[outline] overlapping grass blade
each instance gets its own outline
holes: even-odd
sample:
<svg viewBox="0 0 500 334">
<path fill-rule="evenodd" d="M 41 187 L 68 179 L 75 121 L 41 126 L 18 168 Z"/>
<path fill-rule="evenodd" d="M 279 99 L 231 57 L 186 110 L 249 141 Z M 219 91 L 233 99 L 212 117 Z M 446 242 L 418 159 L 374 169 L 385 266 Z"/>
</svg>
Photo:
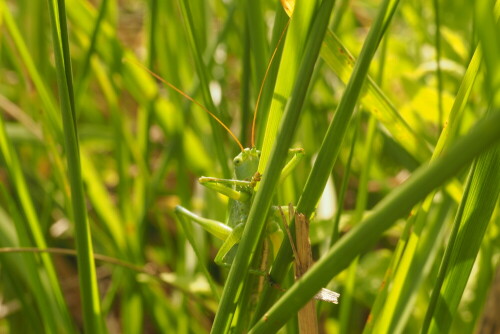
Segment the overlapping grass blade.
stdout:
<svg viewBox="0 0 500 334">
<path fill-rule="evenodd" d="M 313 31 L 308 31 L 303 27 L 311 27 L 312 14 L 318 5 L 318 1 L 309 1 L 307 2 L 299 2 L 296 9 L 287 32 L 287 37 L 284 43 L 283 49 L 283 53 L 280 64 L 280 69 L 277 75 L 276 82 L 270 108 L 267 119 L 265 122 L 265 131 L 262 148 L 262 152 L 259 164 L 259 171 L 262 172 L 267 165 L 271 150 L 276 140 L 281 119 L 294 84 L 296 82 L 299 65 L 303 55 L 299 50 L 304 50 L 306 39 L 309 33 L 316 33 Z"/>
<path fill-rule="evenodd" d="M 395 252 L 391 267 L 388 271 L 389 275 L 386 279 L 386 283 L 377 297 L 372 313 L 372 320 L 365 329 L 365 333 L 381 331 L 401 331 L 415 302 L 416 294 L 423 278 L 428 274 L 434 259 L 442 232 L 445 226 L 439 219 L 429 217 L 432 208 L 437 208 L 437 204 L 433 201 L 437 191 L 432 192 L 408 220 L 405 228 L 406 232 L 399 241 L 397 248 L 404 252 Z M 443 129 L 431 159 L 433 161 L 442 154 L 444 149 L 450 145 L 459 126 L 480 65 L 480 51 L 477 49 L 470 63 L 458 92 L 453 106 L 446 121 L 448 125 Z M 400 316 L 394 317 L 394 313 Z"/>
<path fill-rule="evenodd" d="M 26 284 L 37 300 L 37 307 L 39 308 L 43 325 L 48 331 L 53 330 L 61 333 L 65 330 L 70 331 L 72 327 L 68 312 L 52 261 L 48 255 L 44 254 L 41 258 L 43 266 L 39 267 L 35 258 L 30 255 L 16 256 L 22 259 L 18 262 L 5 259 L 5 265 L 14 276 L 10 277 L 13 281 L 19 280 L 16 284 L 20 290 L 22 284 Z M 2 240 L 2 246 L 35 246 L 41 248 L 47 248 L 47 243 L 41 229 L 41 225 L 29 192 L 27 183 L 20 167 L 20 163 L 14 148 L 6 133 L 3 119 L 0 115 L 0 155 L 12 179 L 23 214 L 18 211 L 17 206 L 7 193 L 3 183 L 0 190 L 4 199 L 9 205 L 10 215 L 14 218 L 12 222 L 15 227 L 17 235 L 9 238 L 10 233 L 6 233 L 5 240 Z M 8 229 L 8 224 L 2 224 L 4 229 Z M 45 281 L 41 279 L 45 275 L 49 278 Z"/>
<path fill-rule="evenodd" d="M 309 175 L 306 185 L 297 205 L 297 211 L 303 213 L 308 217 L 312 214 L 322 193 L 338 154 L 358 97 L 360 92 L 373 56 L 378 46 L 381 36 L 383 26 L 389 22 L 396 8 L 398 1 L 385 1 L 379 12 L 377 19 L 370 31 L 352 75 L 332 121 L 324 138 L 316 160 L 312 170 Z M 281 282 L 288 268 L 292 254 L 290 246 L 284 242 L 281 248 L 272 269 L 271 276 L 279 282 Z M 264 289 L 262 301 L 257 310 L 255 319 L 262 316 L 267 308 L 270 306 L 277 296 L 277 292 L 268 288 Z"/>
<path fill-rule="evenodd" d="M 500 175 L 497 170 L 500 163 L 500 149 L 498 145 L 497 148 L 488 152 L 481 156 L 471 169 L 470 182 L 462 204 L 455 221 L 453 231 L 440 267 L 440 271 L 437 282 L 434 288 L 428 313 L 421 333 L 433 333 L 449 331 L 453 319 L 455 315 L 481 244 L 500 192 Z"/>
<path fill-rule="evenodd" d="M 334 1 L 325 1 L 316 12 L 312 25 L 305 54 L 301 62 L 298 78 L 284 116 L 277 141 L 273 148 L 269 162 L 266 167 L 262 181 L 251 208 L 246 226 L 234 261 L 230 270 L 227 282 L 224 288 L 219 307 L 212 329 L 212 333 L 222 333 L 228 331 L 237 301 L 235 297 L 242 283 L 241 273 L 247 273 L 264 227 L 271 200 L 288 152 L 296 128 L 307 90 L 327 26 Z M 243 280 L 248 275 L 243 274 Z"/>
<path fill-rule="evenodd" d="M 481 245 L 500 193 L 500 176 L 498 172 L 498 167 L 500 163 L 500 145 L 480 157 L 471 170 L 469 190 L 464 197 L 461 208 L 455 220 L 453 230 L 442 261 L 440 267 L 437 283 L 434 288 L 429 308 L 426 315 L 422 333 L 435 333 L 449 330 L 463 294 Z M 488 6 L 493 7 L 493 2 L 479 1 L 476 5 L 478 30 L 485 61 L 486 75 L 485 90 L 490 92 L 491 100 L 494 108 L 500 108 L 500 95 L 498 91 L 500 84 L 500 77 L 497 72 L 500 68 L 500 63 L 497 57 L 491 56 L 500 50 L 500 39 L 489 31 L 492 27 L 499 26 L 495 22 L 500 10 L 500 3 L 497 3 L 493 12 Z"/>
<path fill-rule="evenodd" d="M 411 208 L 421 200 L 433 189 L 441 185 L 457 173 L 475 157 L 500 141 L 500 135 L 497 125 L 500 120 L 500 112 L 496 112 L 492 116 L 482 120 L 465 136 L 460 140 L 443 156 L 427 167 L 423 167 L 416 171 L 409 180 L 392 192 L 374 208 L 373 212 L 329 250 L 302 278 L 288 290 L 285 294 L 266 314 L 265 320 L 261 319 L 254 327 L 252 333 L 265 333 L 279 329 L 289 317 L 293 314 L 312 297 L 317 291 L 342 270 L 361 252 L 367 249 L 376 242 L 381 234 L 395 222 L 395 220 L 407 214 Z"/>
<path fill-rule="evenodd" d="M 484 323 L 493 313 L 485 301 L 498 263 L 498 209 L 489 216 L 500 182 L 494 174 L 498 153 L 477 154 L 499 121 L 498 4 L 488 0 L 446 7 L 446 16 L 439 2 L 403 3 L 394 19 L 394 29 L 388 29 L 392 17 L 389 9 L 376 39 L 383 38 L 385 49 L 374 61 L 385 73 L 383 85 L 353 70 L 356 62 L 369 62 L 367 56 L 354 57 L 382 3 L 338 1 L 320 53 L 324 61 L 317 61 L 299 124 L 279 130 L 280 118 L 287 106 L 296 111 L 309 78 L 297 72 L 309 40 L 320 32 L 309 24 L 312 12 L 324 1 L 301 1 L 284 39 L 277 43 L 289 19 L 280 3 L 189 0 L 190 11 L 183 11 L 179 1 L 137 0 L 123 2 L 66 0 L 70 43 L 58 42 L 62 59 L 54 69 L 47 1 L 0 1 L 1 53 L 0 114 L 0 177 L 0 245 L 30 246 L 26 251 L 41 253 L 44 246 L 74 248 L 75 237 L 69 204 L 73 196 L 67 175 L 65 142 L 59 111 L 60 92 L 66 106 L 72 106 L 71 95 L 57 88 L 57 79 L 71 92 L 69 73 L 69 44 L 76 81 L 74 120 L 78 125 L 78 141 L 88 218 L 96 251 L 156 272 L 161 280 L 98 261 L 103 314 L 111 331 L 116 323 L 124 334 L 148 331 L 184 333 L 209 332 L 219 301 L 217 295 L 227 280 L 227 270 L 211 263 L 220 243 L 194 227 L 189 244 L 172 212 L 177 203 L 208 219 L 225 221 L 227 204 L 224 198 L 197 186 L 196 177 L 224 175 L 217 149 L 232 157 L 238 150 L 224 134 L 216 140 L 204 112 L 180 95 L 163 86 L 134 63 L 135 58 L 204 105 L 208 85 L 219 115 L 245 145 L 250 142 L 251 114 L 271 53 L 279 45 L 264 85 L 256 123 L 256 147 L 265 151 L 259 171 L 272 179 L 279 172 L 286 140 L 305 149 L 304 157 L 284 183 L 274 188 L 271 179 L 261 183 L 256 217 L 260 228 L 267 206 L 295 203 L 316 160 L 315 166 L 298 208 L 316 211 L 311 222 L 311 240 L 314 254 L 323 257 L 333 228 L 333 249 L 311 274 L 283 294 L 294 283 L 291 273 L 282 281 L 291 261 L 285 245 L 269 278 L 284 288 L 262 282 L 265 290 L 256 294 L 247 282 L 263 278 L 248 274 L 243 290 L 226 298 L 239 297 L 230 330 L 243 333 L 256 323 L 255 331 L 272 331 L 286 323 L 287 334 L 299 331 L 291 316 L 307 296 L 336 274 L 328 287 L 341 293 L 340 305 L 320 304 L 317 310 L 320 330 L 328 332 L 361 331 L 367 316 L 364 333 L 407 332 L 434 331 L 437 327 L 472 334 L 476 323 Z M 0 288 L 5 312 L 2 325 L 14 332 L 73 332 L 83 326 L 78 303 L 64 303 L 73 299 L 72 283 L 77 277 L 77 261 L 62 254 L 52 258 L 41 254 L 3 254 L 0 259 L 5 272 Z M 489 108 L 493 117 L 480 135 L 460 145 L 460 138 L 472 128 Z M 245 257 L 253 256 L 252 269 L 261 266 L 261 239 L 255 248 L 244 248 Z M 317 152 L 333 116 L 336 134 Z M 371 145 L 373 157 L 367 186 L 368 165 L 360 145 Z M 447 156 L 456 143 L 463 148 L 461 155 Z M 358 110 L 356 128 L 351 120 L 351 104 Z M 266 216 L 266 233 L 274 227 L 273 216 Z M 420 166 L 421 170 L 406 184 L 400 182 Z M 376 139 L 369 139 L 375 120 L 379 120 Z M 288 98 L 295 84 L 301 85 L 300 94 Z M 474 160 L 470 180 L 466 180 L 467 165 Z M 345 200 L 334 213 L 339 191 Z M 454 232 L 448 231 L 452 216 L 457 216 Z M 280 142 L 277 156 L 271 153 L 273 142 Z M 216 317 L 232 317 L 226 307 Z M 278 295 L 285 298 L 269 311 Z M 51 0 L 59 19 L 57 0 Z M 472 230 L 470 218 L 480 223 Z M 356 226 L 360 215 L 368 217 Z M 355 90 L 346 83 L 356 81 Z M 474 269 L 469 271 L 480 249 Z M 440 258 L 447 245 L 445 260 Z M 429 292 L 435 293 L 429 305 Z"/>
</svg>

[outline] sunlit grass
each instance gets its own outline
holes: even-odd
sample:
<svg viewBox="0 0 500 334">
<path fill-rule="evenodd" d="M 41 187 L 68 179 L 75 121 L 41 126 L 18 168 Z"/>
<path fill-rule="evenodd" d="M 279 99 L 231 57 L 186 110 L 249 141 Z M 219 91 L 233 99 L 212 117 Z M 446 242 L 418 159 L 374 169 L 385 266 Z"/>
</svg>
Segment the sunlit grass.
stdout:
<svg viewBox="0 0 500 334">
<path fill-rule="evenodd" d="M 279 2 L 200 1 L 65 1 L 65 10 L 61 1 L 0 0 L 0 55 L 0 246 L 7 254 L 0 254 L 2 310 L 0 331 L 14 333 L 97 333 L 102 329 L 111 333 L 221 333 L 230 326 L 255 333 L 298 332 L 294 315 L 322 286 L 340 292 L 340 305 L 320 303 L 318 311 L 319 326 L 327 333 L 420 333 L 480 331 L 491 311 L 484 308 L 498 263 L 500 102 L 498 8 L 492 1 L 413 3 L 394 1 L 345 2 L 334 1 L 310 1 L 298 3 L 291 23 Z M 222 127 L 202 109 L 162 83 L 135 63 L 141 63 L 201 103 L 225 123 L 246 146 L 251 145 L 252 114 L 269 61 L 277 48 L 266 78 L 258 110 L 255 143 L 262 152 L 259 170 L 264 176 L 258 185 L 246 231 L 230 271 L 212 263 L 220 243 L 193 223 L 189 236 L 174 218 L 174 207 L 179 204 L 206 218 L 226 221 L 228 200 L 196 183 L 199 176 L 232 178 L 232 159 L 241 150 Z M 311 237 L 316 264 L 296 286 L 289 271 L 292 254 L 288 243 L 283 244 L 270 271 L 273 282 L 256 291 L 245 283 L 256 275 L 246 275 L 265 226 L 268 207 L 291 203 L 311 218 Z M 306 155 L 282 186 L 277 183 L 290 147 L 303 147 Z M 325 194 L 320 202 L 336 209 L 327 216 L 318 213 L 317 202 Z M 243 298 L 243 305 L 233 299 L 244 286 Z"/>
</svg>

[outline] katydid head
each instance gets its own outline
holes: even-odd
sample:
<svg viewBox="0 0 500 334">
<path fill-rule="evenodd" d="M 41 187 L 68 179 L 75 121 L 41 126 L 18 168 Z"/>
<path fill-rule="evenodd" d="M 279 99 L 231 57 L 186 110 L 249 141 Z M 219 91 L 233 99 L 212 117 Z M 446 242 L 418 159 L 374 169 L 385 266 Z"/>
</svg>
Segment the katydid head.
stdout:
<svg viewBox="0 0 500 334">
<path fill-rule="evenodd" d="M 235 174 L 235 178 L 241 180 L 250 180 L 254 175 L 257 171 L 260 157 L 260 151 L 255 148 L 245 148 L 241 153 L 236 156 L 233 160 Z"/>
</svg>

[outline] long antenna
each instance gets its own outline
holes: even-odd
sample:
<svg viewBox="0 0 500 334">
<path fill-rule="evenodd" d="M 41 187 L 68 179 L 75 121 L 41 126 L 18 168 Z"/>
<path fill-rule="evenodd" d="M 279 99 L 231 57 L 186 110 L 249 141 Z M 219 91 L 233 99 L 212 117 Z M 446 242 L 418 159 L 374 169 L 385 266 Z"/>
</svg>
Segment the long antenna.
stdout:
<svg viewBox="0 0 500 334">
<path fill-rule="evenodd" d="M 206 112 L 212 117 L 228 132 L 238 145 L 242 151 L 244 151 L 244 147 L 238 139 L 230 129 L 213 113 L 200 103 L 172 84 L 167 81 L 157 74 L 149 69 L 144 65 L 138 61 L 134 59 L 130 58 L 125 58 L 124 61 L 129 61 L 134 63 L 143 69 L 166 85 L 180 94 L 184 97 L 197 105 Z"/>
<path fill-rule="evenodd" d="M 251 141 L 252 148 L 255 147 L 255 128 L 258 108 L 262 93 L 263 93 L 263 88 L 273 61 L 278 50 L 282 40 L 289 25 L 290 21 L 290 19 L 289 19 L 284 28 L 281 34 L 276 46 L 270 59 L 262 82 L 260 88 L 255 107 L 254 111 L 254 115 L 252 124 Z"/>
</svg>

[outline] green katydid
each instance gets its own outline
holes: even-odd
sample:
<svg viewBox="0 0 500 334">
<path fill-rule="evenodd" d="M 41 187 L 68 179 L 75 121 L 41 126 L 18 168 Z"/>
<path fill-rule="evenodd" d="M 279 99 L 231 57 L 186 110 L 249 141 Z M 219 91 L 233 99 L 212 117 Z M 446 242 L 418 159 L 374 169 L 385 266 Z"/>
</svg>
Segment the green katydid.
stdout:
<svg viewBox="0 0 500 334">
<path fill-rule="evenodd" d="M 225 125 L 211 112 L 190 97 L 183 93 L 184 96 L 197 104 L 226 129 L 241 148 L 241 152 L 233 159 L 234 172 L 233 179 L 222 179 L 211 177 L 200 177 L 199 182 L 203 185 L 224 195 L 229 198 L 227 224 L 198 216 L 180 205 L 175 208 L 176 217 L 185 225 L 185 217 L 189 218 L 200 225 L 207 231 L 224 242 L 213 261 L 219 265 L 229 266 L 224 259 L 231 249 L 240 241 L 252 202 L 254 193 L 254 189 L 261 176 L 258 170 L 260 151 L 256 149 L 254 144 L 256 115 L 260 98 L 264 84 L 263 81 L 256 103 L 252 128 L 252 148 L 244 148 L 232 131 Z M 281 182 L 294 168 L 303 156 L 303 148 L 290 149 L 293 156 L 283 169 L 280 179 Z M 269 222 L 268 227 L 268 234 L 278 231 L 278 224 Z M 269 218 L 280 219 L 278 208 L 273 208 Z M 276 52 L 276 49 L 270 60 L 264 78 L 264 82 Z M 273 244 L 282 241 L 275 237 L 270 237 Z"/>
<path fill-rule="evenodd" d="M 212 177 L 200 177 L 199 182 L 203 185 L 224 195 L 229 198 L 228 207 L 229 213 L 227 223 L 205 218 L 198 215 L 179 205 L 175 209 L 176 217 L 189 235 L 187 218 L 197 223 L 210 233 L 223 241 L 214 260 L 216 264 L 224 266 L 232 265 L 224 261 L 227 255 L 240 240 L 251 206 L 256 184 L 260 181 L 261 175 L 258 170 L 260 151 L 256 149 L 254 144 L 256 115 L 264 83 L 262 83 L 255 107 L 252 129 L 252 148 L 244 148 L 232 131 L 218 118 L 204 106 L 185 93 L 139 63 L 139 65 L 155 77 L 200 107 L 218 122 L 232 137 L 242 151 L 233 159 L 234 171 L 234 179 L 223 179 Z M 276 243 L 281 242 L 281 233 L 283 229 L 282 219 L 283 211 L 293 211 L 293 207 L 285 206 L 281 207 L 272 207 L 269 215 L 267 233 L 275 247 L 280 246 Z M 303 149 L 297 148 L 288 150 L 293 156 L 284 167 L 280 176 L 280 183 L 288 176 L 304 155 Z M 314 298 L 338 304 L 338 293 L 323 288 Z M 270 60 L 264 77 L 264 81 L 276 52 L 275 50 Z M 267 275 L 267 272 L 258 269 L 251 272 L 261 275 Z M 274 284 L 271 278 L 267 277 L 270 284 Z"/>
<path fill-rule="evenodd" d="M 207 231 L 216 237 L 224 241 L 217 254 L 214 261 L 220 265 L 229 265 L 222 260 L 240 239 L 251 206 L 255 184 L 260 180 L 260 175 L 257 171 L 260 156 L 260 152 L 255 148 L 246 148 L 233 159 L 235 179 L 221 179 L 210 177 L 203 177 L 199 178 L 199 182 L 203 185 L 229 197 L 229 215 L 228 224 L 213 220 L 203 218 L 189 211 L 181 206 L 177 206 L 175 210 L 177 217 L 182 220 L 188 217 L 200 225 Z M 282 173 L 281 179 L 284 179 L 293 168 L 300 160 L 303 155 L 303 149 L 294 149 L 290 151 L 294 154 Z M 268 229 L 269 235 L 277 230 L 277 225 L 270 222 Z M 273 208 L 270 214 L 271 218 L 279 219 L 278 212 L 278 208 Z"/>
<path fill-rule="evenodd" d="M 260 151 L 256 149 L 254 144 L 256 115 L 265 80 L 280 43 L 288 24 L 287 24 L 271 57 L 260 89 L 255 108 L 252 129 L 252 148 L 245 148 L 234 134 L 223 122 L 204 106 L 181 90 L 162 78 L 139 63 L 137 64 L 156 78 L 201 108 L 219 123 L 232 137 L 242 151 L 233 159 L 234 169 L 234 179 L 222 179 L 211 177 L 200 177 L 199 182 L 203 185 L 224 195 L 229 198 L 228 209 L 229 213 L 227 223 L 201 217 L 181 206 L 175 207 L 175 213 L 182 226 L 186 226 L 186 217 L 197 223 L 210 233 L 224 241 L 214 260 L 216 264 L 228 266 L 223 260 L 229 252 L 240 240 L 243 230 L 252 202 L 255 187 L 261 176 L 257 171 L 260 157 Z M 303 148 L 290 149 L 293 156 L 283 169 L 280 179 L 281 182 L 290 173 L 300 160 L 303 155 Z M 270 217 L 275 219 L 275 223 L 269 223 L 268 234 L 279 231 L 277 220 L 281 219 L 277 208 L 273 208 Z M 282 240 L 276 237 L 277 233 L 271 239 L 274 245 Z"/>
<path fill-rule="evenodd" d="M 199 182 L 203 185 L 224 195 L 229 198 L 228 210 L 229 212 L 227 224 L 217 221 L 201 217 L 181 206 L 176 206 L 175 211 L 177 218 L 182 221 L 187 217 L 199 224 L 207 231 L 216 237 L 224 241 L 217 254 L 214 260 L 215 263 L 221 265 L 229 265 L 222 260 L 240 240 L 252 201 L 255 187 L 261 176 L 257 171 L 260 157 L 260 152 L 252 143 L 252 148 L 244 148 L 227 126 L 223 125 L 224 127 L 236 141 L 242 150 L 233 160 L 234 170 L 234 179 L 222 179 L 211 177 L 200 177 Z M 290 173 L 303 156 L 303 149 L 290 149 L 290 151 L 293 155 L 292 159 L 286 165 L 281 175 L 281 181 Z M 272 224 L 267 228 L 270 233 L 277 231 L 277 224 Z M 278 212 L 276 207 L 271 215 L 279 220 Z M 221 124 L 223 123 L 213 114 L 200 105 L 204 109 Z M 273 242 L 277 242 L 276 238 L 272 238 Z M 254 137 L 252 132 L 252 142 Z"/>
<path fill-rule="evenodd" d="M 255 107 L 252 128 L 252 143 L 251 148 L 244 148 L 238 139 L 226 125 L 204 106 L 182 91 L 140 64 L 146 71 L 189 100 L 196 104 L 205 111 L 221 125 L 233 138 L 242 151 L 233 159 L 234 169 L 234 179 L 222 179 L 211 177 L 200 177 L 199 182 L 203 185 L 224 195 L 229 198 L 228 209 L 229 213 L 227 223 L 201 217 L 179 205 L 175 207 L 175 215 L 183 228 L 198 257 L 200 256 L 197 246 L 192 238 L 189 220 L 196 222 L 208 232 L 224 241 L 214 260 L 216 264 L 227 266 L 232 264 L 224 261 L 233 248 L 241 239 L 246 221 L 251 207 L 255 191 L 255 187 L 260 180 L 261 175 L 258 171 L 260 156 L 260 151 L 256 149 L 254 140 L 256 116 L 265 81 L 269 70 L 278 48 L 276 47 L 267 67 L 260 89 Z M 290 207 L 284 206 L 282 207 L 271 207 L 268 220 L 267 234 L 276 248 L 276 242 L 281 242 L 281 236 L 278 241 L 274 236 L 283 232 L 283 224 L 279 224 L 283 214 L 283 209 L 288 212 Z M 293 155 L 283 169 L 280 176 L 280 183 L 288 176 L 304 155 L 303 149 L 299 148 L 289 150 Z M 323 288 L 314 298 L 333 303 L 338 303 L 338 293 Z M 256 270 L 251 268 L 252 273 L 266 276 L 268 283 L 282 290 L 272 279 L 263 267 Z M 202 265 L 210 283 L 212 286 L 212 280 L 205 267 Z M 288 26 L 287 24 L 278 42 L 278 46 Z M 260 262 L 265 265 L 265 259 Z M 217 294 L 215 288 L 213 293 Z"/>
</svg>

